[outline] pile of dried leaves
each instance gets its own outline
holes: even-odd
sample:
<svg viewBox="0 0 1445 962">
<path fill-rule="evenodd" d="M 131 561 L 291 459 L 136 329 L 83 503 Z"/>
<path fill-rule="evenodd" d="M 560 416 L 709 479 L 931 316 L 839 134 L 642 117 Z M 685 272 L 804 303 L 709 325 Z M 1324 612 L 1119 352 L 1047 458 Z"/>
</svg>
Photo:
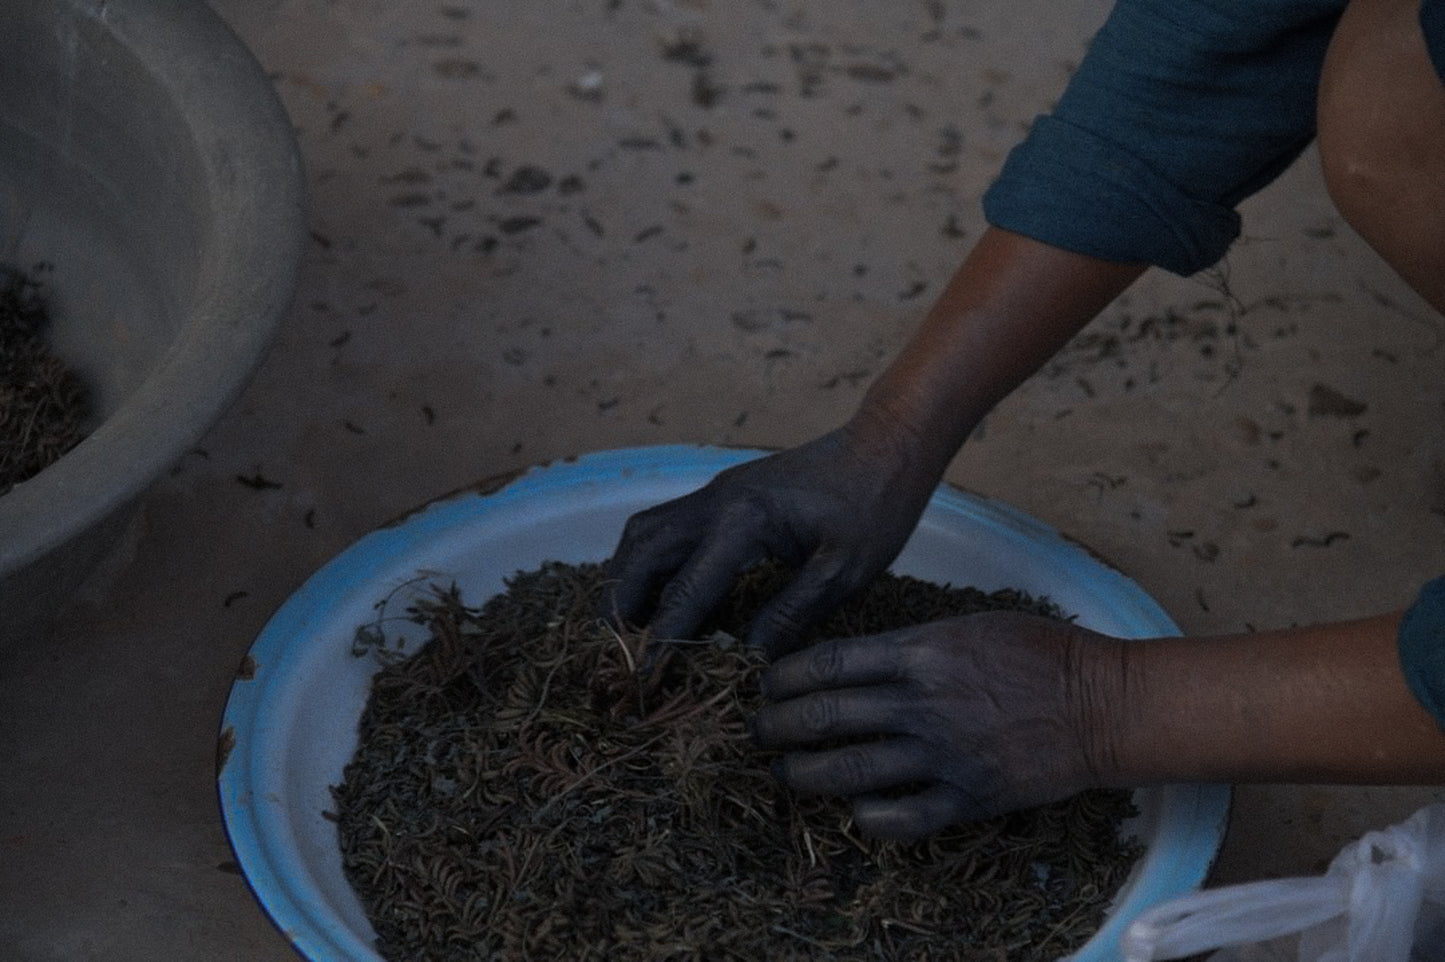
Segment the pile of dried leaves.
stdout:
<svg viewBox="0 0 1445 962">
<path fill-rule="evenodd" d="M 453 588 L 410 610 L 432 633 L 424 649 L 379 671 L 361 723 L 359 750 L 333 794 L 345 869 L 375 927 L 381 953 L 391 960 L 558 959 L 951 959 L 1006 962 L 1054 960 L 1088 940 L 1138 853 L 1137 842 L 1119 840 L 1119 823 L 1133 811 L 1128 793 L 1099 791 L 1043 808 L 955 828 L 917 844 L 879 843 L 860 837 L 839 800 L 795 799 L 769 775 L 769 755 L 751 745 L 744 720 L 761 704 L 756 682 L 764 663 L 759 654 L 733 640 L 781 574 L 762 568 L 745 578 L 707 643 L 652 642 L 643 635 L 619 634 L 597 615 L 604 579 L 600 567 L 553 564 L 518 576 L 480 610 L 466 607 Z M 954 589 L 888 575 L 823 628 L 824 637 L 872 633 L 936 618 L 1002 607 L 1057 614 L 1051 607 L 1016 593 Z M 377 628 L 367 625 L 357 638 L 377 642 Z"/>
<path fill-rule="evenodd" d="M 38 280 L 0 264 L 0 495 L 43 470 L 80 442 L 86 433 L 81 427 L 90 410 L 86 390 L 76 376 L 50 350 L 42 337 L 48 320 L 45 296 Z"/>
</svg>

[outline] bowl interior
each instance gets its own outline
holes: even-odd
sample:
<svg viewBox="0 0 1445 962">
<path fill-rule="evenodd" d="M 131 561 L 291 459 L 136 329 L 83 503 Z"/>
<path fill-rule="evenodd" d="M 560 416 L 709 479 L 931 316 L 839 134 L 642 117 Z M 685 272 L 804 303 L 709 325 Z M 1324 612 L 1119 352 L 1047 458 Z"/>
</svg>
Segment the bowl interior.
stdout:
<svg viewBox="0 0 1445 962">
<path fill-rule="evenodd" d="M 58 353 L 83 376 L 94 393 L 97 421 L 106 419 L 138 388 L 177 338 L 211 224 L 203 164 L 172 89 L 99 19 L 77 4 L 18 2 L 0 16 L 0 259 L 27 272 L 45 263 L 44 281 L 52 292 L 50 341 Z"/>
<path fill-rule="evenodd" d="M 233 401 L 260 362 L 295 291 L 304 226 L 301 167 L 293 130 L 268 78 L 246 48 L 207 5 L 189 0 L 7 0 L 0 8 L 0 262 L 38 273 L 50 294 L 50 340 L 58 355 L 82 376 L 94 397 L 89 435 L 65 455 L 0 498 L 0 644 L 44 628 L 117 538 L 139 495 L 202 437 Z"/>
<path fill-rule="evenodd" d="M 356 726 L 376 664 L 350 653 L 355 628 L 376 618 L 378 601 L 402 610 L 410 594 L 426 591 L 427 578 L 456 583 L 473 605 L 504 588 L 504 578 L 548 560 L 595 561 L 608 557 L 630 513 L 699 487 L 723 468 L 759 453 L 705 448 L 664 447 L 607 452 L 533 470 L 497 492 L 453 495 L 361 540 L 311 578 L 276 614 L 254 644 L 224 713 L 218 782 L 223 815 L 241 867 L 263 907 L 306 958 L 314 960 L 376 960 L 372 931 L 344 875 L 334 824 L 322 816 L 357 742 Z M 936 495 L 893 570 L 937 581 L 990 589 L 1013 587 L 1050 597 L 1089 627 L 1125 638 L 1178 633 L 1173 623 L 1135 584 L 1043 525 L 994 502 L 946 489 Z M 1116 960 L 1123 927 L 1144 908 L 1199 886 L 1222 839 L 1230 797 L 1224 786 L 1174 786 L 1136 793 L 1141 814 L 1131 829 L 1147 847 L 1102 930 L 1075 958 L 1097 962 Z"/>
</svg>

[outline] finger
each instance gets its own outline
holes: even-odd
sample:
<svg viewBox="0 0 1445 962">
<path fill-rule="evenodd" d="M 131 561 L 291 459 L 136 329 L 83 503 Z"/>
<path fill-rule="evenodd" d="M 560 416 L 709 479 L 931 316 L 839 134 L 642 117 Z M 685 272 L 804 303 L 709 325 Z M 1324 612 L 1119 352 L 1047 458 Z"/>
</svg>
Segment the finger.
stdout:
<svg viewBox="0 0 1445 962">
<path fill-rule="evenodd" d="M 831 690 L 806 694 L 799 697 L 764 706 L 750 720 L 750 730 L 755 741 L 764 748 L 782 748 L 813 743 L 832 738 L 905 733 L 909 715 L 902 710 L 898 694 L 886 688 L 869 687 Z"/>
<path fill-rule="evenodd" d="M 656 588 L 685 563 L 703 536 L 702 526 L 696 512 L 689 503 L 689 496 L 636 513 L 629 518 L 608 566 L 608 573 L 613 582 L 610 615 L 625 623 L 640 623 L 646 613 L 646 606 Z"/>
<path fill-rule="evenodd" d="M 881 685 L 903 680 L 902 650 L 892 634 L 828 640 L 816 643 L 803 650 L 780 658 L 767 669 L 761 679 L 761 692 L 770 701 L 782 701 L 820 690 Z"/>
<path fill-rule="evenodd" d="M 771 659 L 797 649 L 806 632 L 833 612 L 857 586 L 845 574 L 845 562 L 839 557 L 816 552 L 784 589 L 759 610 L 753 621 L 749 634 L 749 643 L 761 648 Z"/>
<path fill-rule="evenodd" d="M 654 636 L 664 638 L 690 637 L 702 622 L 730 592 L 741 569 L 765 556 L 765 548 L 746 529 L 729 525 L 720 527 L 694 551 L 683 566 L 664 587 L 651 623 Z"/>
<path fill-rule="evenodd" d="M 915 793 L 901 796 L 862 795 L 853 799 L 854 822 L 864 834 L 875 838 L 903 842 L 916 841 L 959 822 L 989 817 L 999 813 L 969 799 L 954 786 L 934 784 Z"/>
<path fill-rule="evenodd" d="M 774 768 L 776 776 L 793 790 L 801 794 L 857 796 L 924 780 L 930 769 L 923 744 L 915 739 L 901 738 L 858 744 L 820 752 L 791 753 L 780 758 Z"/>
</svg>

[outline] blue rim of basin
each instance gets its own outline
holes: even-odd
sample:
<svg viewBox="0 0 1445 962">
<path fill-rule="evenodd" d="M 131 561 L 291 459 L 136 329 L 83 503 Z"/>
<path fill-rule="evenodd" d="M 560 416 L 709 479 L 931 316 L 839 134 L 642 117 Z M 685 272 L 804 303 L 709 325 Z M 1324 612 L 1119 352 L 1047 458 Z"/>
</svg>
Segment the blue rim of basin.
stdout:
<svg viewBox="0 0 1445 962">
<path fill-rule="evenodd" d="M 359 623 L 355 599 L 360 588 L 371 601 L 427 564 L 418 562 L 438 540 L 512 521 L 553 507 L 626 492 L 637 484 L 672 485 L 680 495 L 719 471 L 767 452 L 687 445 L 607 450 L 539 467 L 442 498 L 360 539 L 315 573 L 276 611 L 250 650 L 224 712 L 218 756 L 218 794 L 226 830 L 245 879 L 266 913 L 302 956 L 313 962 L 356 962 L 381 958 L 367 937 L 333 909 L 340 897 L 301 855 L 307 840 L 297 839 L 278 746 L 286 746 L 285 719 L 291 702 L 310 704 L 312 698 L 299 692 L 314 664 L 317 644 L 344 646 Z M 1213 863 L 1227 827 L 1231 794 L 1228 785 L 1199 784 L 1150 788 L 1162 814 L 1135 870 L 1097 934 L 1071 958 L 1072 962 L 1120 962 L 1119 942 L 1128 924 L 1144 910 L 1200 887 Z M 1022 547 L 1040 566 L 1069 573 L 1080 592 L 1106 599 L 1114 633 L 1124 638 L 1178 635 L 1174 622 L 1137 584 L 1048 526 L 1007 505 L 944 486 L 937 491 L 919 527 L 943 530 L 968 528 Z M 334 625 L 349 596 L 352 620 Z M 341 864 L 331 822 L 330 828 L 336 866 Z M 354 750 L 355 716 L 349 727 Z M 338 766 L 329 783 L 341 780 Z"/>
</svg>

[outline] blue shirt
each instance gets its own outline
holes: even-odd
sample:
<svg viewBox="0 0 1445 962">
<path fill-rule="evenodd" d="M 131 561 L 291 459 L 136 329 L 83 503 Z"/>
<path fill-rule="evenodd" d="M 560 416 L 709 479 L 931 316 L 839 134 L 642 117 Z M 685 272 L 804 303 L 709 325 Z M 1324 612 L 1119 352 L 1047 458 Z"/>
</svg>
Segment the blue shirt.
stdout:
<svg viewBox="0 0 1445 962">
<path fill-rule="evenodd" d="M 1151 263 L 1186 276 L 1217 262 L 1240 232 L 1235 206 L 1278 176 L 1314 138 L 1317 95 L 1324 55 L 1346 0 L 1119 0 L 1052 113 L 1037 119 L 1025 141 L 1012 151 L 999 177 L 984 197 L 984 214 L 990 223 L 1059 247 L 1113 261 Z"/>
<path fill-rule="evenodd" d="M 1445 576 L 1428 583 L 1402 620 L 1398 638 L 1400 661 L 1408 684 L 1418 700 L 1434 717 L 1441 728 L 1445 730 Z"/>
</svg>

